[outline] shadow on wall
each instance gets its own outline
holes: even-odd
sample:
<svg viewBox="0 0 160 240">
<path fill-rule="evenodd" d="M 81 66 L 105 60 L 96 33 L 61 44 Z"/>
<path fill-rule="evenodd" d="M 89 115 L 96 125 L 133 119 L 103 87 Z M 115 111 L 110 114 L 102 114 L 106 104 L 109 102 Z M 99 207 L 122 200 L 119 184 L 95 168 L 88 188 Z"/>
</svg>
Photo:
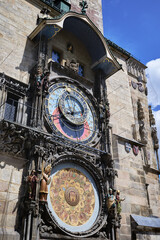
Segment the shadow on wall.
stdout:
<svg viewBox="0 0 160 240">
<path fill-rule="evenodd" d="M 0 162 L 1 178 L 4 180 L 1 184 L 3 190 L 1 191 L 2 195 L 4 191 L 5 195 L 5 197 L 3 201 L 1 201 L 1 212 L 2 212 L 0 238 L 9 239 L 9 238 L 16 239 L 20 239 L 20 236 L 22 228 L 22 215 L 24 212 L 24 202 L 26 194 L 26 187 L 25 176 L 27 176 L 27 167 L 28 161 L 26 161 L 21 158 L 16 158 L 3 156 L 3 161 Z M 15 220 L 15 224 L 13 229 L 12 231 L 12 226 L 8 232 L 8 225 L 10 221 L 9 219 L 12 219 L 12 225 Z M 6 189 L 4 189 L 5 187 L 6 185 Z"/>
<path fill-rule="evenodd" d="M 38 48 L 38 44 L 40 43 L 35 43 L 32 41 L 28 39 L 27 38 L 26 44 L 23 55 L 22 60 L 19 66 L 16 66 L 15 69 L 20 71 L 20 80 L 23 82 L 28 83 L 29 76 L 28 75 L 33 67 L 37 64 Z"/>
</svg>

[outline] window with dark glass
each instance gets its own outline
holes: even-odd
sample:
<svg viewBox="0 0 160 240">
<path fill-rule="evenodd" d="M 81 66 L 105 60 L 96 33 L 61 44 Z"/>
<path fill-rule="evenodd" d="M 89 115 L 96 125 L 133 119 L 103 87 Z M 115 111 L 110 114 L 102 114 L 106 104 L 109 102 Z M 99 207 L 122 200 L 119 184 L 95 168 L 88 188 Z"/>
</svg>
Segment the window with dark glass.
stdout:
<svg viewBox="0 0 160 240">
<path fill-rule="evenodd" d="M 12 121 L 16 121 L 16 117 L 18 104 L 18 96 L 11 94 L 13 93 L 8 93 L 7 100 L 5 106 L 5 110 L 4 119 Z"/>
<path fill-rule="evenodd" d="M 84 76 L 84 65 L 83 67 L 80 63 L 79 66 L 78 73 L 80 76 Z"/>
<path fill-rule="evenodd" d="M 59 52 L 55 51 L 54 49 L 52 52 L 52 60 L 55 62 L 60 63 L 60 56 Z"/>
</svg>

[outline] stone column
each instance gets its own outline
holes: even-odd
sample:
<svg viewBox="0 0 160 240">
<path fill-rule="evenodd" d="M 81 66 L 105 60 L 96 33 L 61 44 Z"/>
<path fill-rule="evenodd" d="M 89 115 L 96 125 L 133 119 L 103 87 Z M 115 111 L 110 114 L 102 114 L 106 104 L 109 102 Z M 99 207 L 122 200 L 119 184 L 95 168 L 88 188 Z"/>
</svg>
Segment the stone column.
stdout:
<svg viewBox="0 0 160 240">
<path fill-rule="evenodd" d="M 4 117 L 5 110 L 7 98 L 7 90 L 6 92 L 5 87 L 3 87 L 2 92 L 2 99 L 1 97 L 2 101 L 0 112 L 0 119 L 3 119 Z"/>
<path fill-rule="evenodd" d="M 28 114 L 26 113 L 27 109 L 26 102 L 27 104 L 27 99 L 26 95 L 23 99 L 23 106 L 22 119 L 22 123 L 23 125 L 27 125 L 27 122 Z M 30 112 L 30 109 L 29 110 Z"/>
<path fill-rule="evenodd" d="M 21 124 L 22 123 L 23 115 L 23 98 L 19 98 L 18 103 L 17 111 L 16 122 Z"/>
<path fill-rule="evenodd" d="M 26 236 L 26 240 L 30 240 L 30 236 L 31 226 L 31 217 L 32 213 L 33 212 L 29 211 L 27 219 L 28 220 L 27 223 L 27 229 Z"/>
</svg>

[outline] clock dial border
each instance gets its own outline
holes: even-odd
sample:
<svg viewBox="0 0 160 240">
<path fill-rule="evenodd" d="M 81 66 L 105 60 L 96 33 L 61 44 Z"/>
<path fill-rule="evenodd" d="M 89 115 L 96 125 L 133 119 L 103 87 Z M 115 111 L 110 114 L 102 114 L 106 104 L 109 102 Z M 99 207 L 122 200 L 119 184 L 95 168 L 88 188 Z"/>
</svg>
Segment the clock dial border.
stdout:
<svg viewBox="0 0 160 240">
<path fill-rule="evenodd" d="M 92 142 L 96 137 L 97 136 L 98 124 L 97 114 L 94 106 L 91 100 L 90 101 L 91 97 L 82 90 L 78 85 L 78 87 L 73 83 L 69 83 L 63 80 L 55 83 L 53 82 L 51 86 L 49 88 L 49 93 L 46 97 L 45 102 L 45 113 L 47 121 L 51 129 L 56 133 L 60 135 L 76 142 L 81 142 L 85 144 L 88 144 Z M 63 114 L 59 109 L 59 101 L 61 96 L 66 92 L 69 87 L 72 91 L 74 91 L 78 96 L 80 95 L 85 102 L 87 106 L 88 110 L 88 115 L 85 122 L 81 125 L 70 124 L 70 126 L 63 116 Z M 66 133 L 64 129 L 67 129 L 67 135 Z M 63 124 L 63 128 L 61 127 Z M 69 131 L 70 135 L 68 133 Z"/>
</svg>

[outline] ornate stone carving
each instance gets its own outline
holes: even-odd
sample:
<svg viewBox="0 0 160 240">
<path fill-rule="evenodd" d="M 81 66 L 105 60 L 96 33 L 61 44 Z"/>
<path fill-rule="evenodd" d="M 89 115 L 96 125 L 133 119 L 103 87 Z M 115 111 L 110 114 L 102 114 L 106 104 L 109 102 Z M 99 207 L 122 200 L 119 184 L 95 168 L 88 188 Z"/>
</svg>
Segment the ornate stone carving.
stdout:
<svg viewBox="0 0 160 240">
<path fill-rule="evenodd" d="M 23 95 L 27 95 L 26 94 L 28 91 L 29 87 L 28 85 L 23 83 L 24 82 L 20 82 L 16 80 L 15 79 L 8 76 L 3 73 L 0 73 L 0 87 L 6 86 L 6 88 L 10 88 L 11 89 L 16 93 Z"/>
<path fill-rule="evenodd" d="M 133 81 L 131 81 L 132 86 L 135 90 L 137 87 L 137 83 L 136 83 Z"/>
<path fill-rule="evenodd" d="M 87 1 L 84 1 L 84 0 L 79 3 L 79 4 L 82 9 L 81 10 L 82 14 L 86 14 L 86 10 L 88 7 Z"/>
<path fill-rule="evenodd" d="M 121 202 L 125 200 L 125 198 L 120 198 L 120 192 L 118 189 L 116 192 L 116 210 L 118 215 L 120 215 L 120 214 L 122 210 L 121 206 Z"/>
<path fill-rule="evenodd" d="M 139 98 L 137 103 L 138 107 L 138 118 L 139 120 L 143 120 L 144 118 L 144 113 L 141 101 L 140 100 Z"/>
<path fill-rule="evenodd" d="M 42 66 L 41 65 L 37 65 L 37 69 L 35 75 L 35 83 L 37 92 L 43 91 L 42 92 L 43 94 L 47 94 L 48 92 L 49 82 L 49 78 L 50 72 L 48 71 L 43 72 Z"/>
<path fill-rule="evenodd" d="M 35 200 L 36 192 L 36 182 L 38 182 L 38 179 L 35 173 L 35 170 L 32 170 L 30 175 L 27 177 L 28 189 L 28 198 L 34 200 Z"/>
<path fill-rule="evenodd" d="M 138 89 L 140 92 L 144 92 L 145 89 L 144 88 L 142 84 L 143 83 L 138 83 Z"/>
<path fill-rule="evenodd" d="M 79 68 L 79 63 L 76 63 L 78 62 L 74 59 L 71 60 L 71 61 L 68 59 L 67 58 L 66 65 L 66 66 L 73 70 L 73 71 L 78 72 Z"/>
<path fill-rule="evenodd" d="M 113 191 L 110 187 L 109 192 L 107 195 L 107 205 L 108 211 L 110 211 L 114 209 L 116 205 L 116 199 L 113 193 Z"/>
<path fill-rule="evenodd" d="M 156 127 L 152 127 L 151 130 L 151 132 L 153 140 L 154 145 L 154 149 L 157 150 L 159 149 L 159 141 L 157 135 L 157 128 Z"/>
<path fill-rule="evenodd" d="M 138 107 L 138 113 L 139 127 L 139 131 L 141 136 L 141 140 L 143 144 L 147 144 L 148 140 L 147 138 L 147 134 L 144 122 L 144 117 L 145 119 L 143 108 L 140 100 L 139 98 L 137 103 Z"/>
<path fill-rule="evenodd" d="M 21 128 L 16 126 L 16 125 L 8 123 L 8 122 L 1 121 L 0 126 L 0 137 L 1 135 L 0 144 L 0 150 L 4 152 L 7 152 L 13 154 L 20 155 L 24 155 L 25 151 L 25 143 L 28 137 L 26 132 L 25 130 Z"/>
<path fill-rule="evenodd" d="M 155 125 L 155 120 L 154 116 L 152 112 L 151 106 L 149 106 L 149 116 L 150 126 Z"/>
<path fill-rule="evenodd" d="M 145 126 L 143 120 L 139 125 L 139 129 L 141 137 L 141 140 L 143 144 L 147 144 L 147 134 Z"/>
<path fill-rule="evenodd" d="M 44 172 L 42 168 L 42 178 L 40 184 L 40 196 L 39 200 L 42 201 L 47 201 L 48 189 L 47 184 L 48 186 L 51 180 L 51 178 L 49 177 L 51 173 L 51 165 L 48 165 L 44 170 Z"/>
</svg>

